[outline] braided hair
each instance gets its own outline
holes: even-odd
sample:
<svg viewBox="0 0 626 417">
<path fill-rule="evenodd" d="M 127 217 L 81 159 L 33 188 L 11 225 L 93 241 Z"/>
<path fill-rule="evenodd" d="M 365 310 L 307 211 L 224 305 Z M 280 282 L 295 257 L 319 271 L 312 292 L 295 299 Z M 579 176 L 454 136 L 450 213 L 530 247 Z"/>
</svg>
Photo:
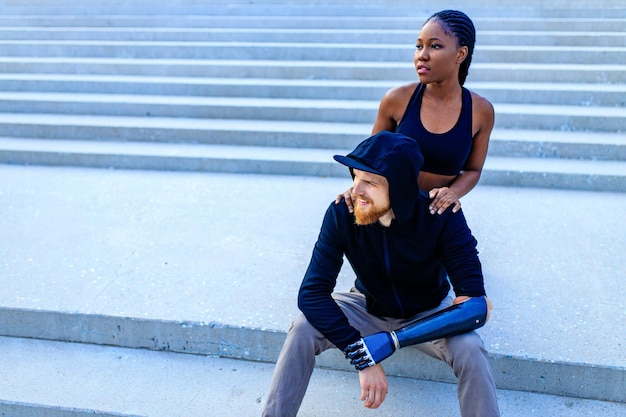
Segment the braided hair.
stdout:
<svg viewBox="0 0 626 417">
<path fill-rule="evenodd" d="M 462 86 L 468 75 L 475 44 L 476 32 L 472 20 L 463 12 L 455 10 L 444 10 L 433 14 L 425 23 L 432 21 L 436 21 L 440 23 L 443 30 L 447 35 L 455 37 L 457 41 L 457 47 L 466 46 L 468 49 L 468 54 L 464 61 L 461 63 L 459 73 L 459 81 Z"/>
</svg>

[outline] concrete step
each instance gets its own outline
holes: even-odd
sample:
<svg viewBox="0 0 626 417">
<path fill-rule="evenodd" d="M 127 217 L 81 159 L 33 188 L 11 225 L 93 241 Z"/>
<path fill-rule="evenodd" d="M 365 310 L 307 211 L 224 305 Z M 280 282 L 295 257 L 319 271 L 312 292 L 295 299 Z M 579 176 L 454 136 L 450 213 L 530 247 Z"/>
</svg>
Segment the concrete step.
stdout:
<svg viewBox="0 0 626 417">
<path fill-rule="evenodd" d="M 429 7 L 427 11 L 398 14 L 396 10 L 391 10 L 395 15 L 390 17 L 379 14 L 375 17 L 358 15 L 358 11 L 353 9 L 347 15 L 321 16 L 316 14 L 281 16 L 264 15 L 260 16 L 230 13 L 209 15 L 199 13 L 182 16 L 169 12 L 162 15 L 148 15 L 140 13 L 142 19 L 137 19 L 135 14 L 122 14 L 94 15 L 68 13 L 64 15 L 46 14 L 41 12 L 36 15 L 21 14 L 13 15 L 5 8 L 0 16 L 0 27 L 13 28 L 27 28 L 31 27 L 50 28 L 144 28 L 178 29 L 182 28 L 203 30 L 207 28 L 224 29 L 330 29 L 334 30 L 361 29 L 383 30 L 387 28 L 391 31 L 404 30 L 413 31 L 415 37 L 419 27 L 435 10 Z M 535 31 L 566 32 L 571 31 L 574 25 L 579 31 L 598 33 L 604 32 L 621 33 L 625 20 L 623 8 L 586 11 L 588 17 L 581 16 L 567 17 L 570 12 L 581 13 L 573 8 L 559 9 L 553 17 L 534 17 L 522 16 L 514 10 L 515 16 L 500 16 L 483 7 L 473 13 L 463 6 L 459 10 L 466 10 L 480 33 L 484 31 Z M 540 12 L 547 9 L 544 7 L 537 7 Z M 597 14 L 608 14 L 604 18 Z M 412 9 L 417 5 L 411 4 Z"/>
<path fill-rule="evenodd" d="M 82 115 L 104 116 L 178 118 L 263 120 L 344 123 L 367 123 L 375 120 L 378 108 L 378 100 L 296 99 L 241 97 L 199 97 L 163 95 L 112 94 L 43 93 L 0 93 L 0 112 L 6 113 L 10 112 L 35 114 Z M 493 103 L 497 116 L 495 128 L 532 128 L 540 130 L 591 130 L 601 132 L 615 132 L 626 131 L 626 107 L 610 107 Z M 14 136 L 19 135 L 7 130 L 5 134 Z"/>
<path fill-rule="evenodd" d="M 0 125 L 4 132 L 13 131 L 14 137 L 109 141 L 157 142 L 244 145 L 316 148 L 351 148 L 369 134 L 369 124 L 287 121 L 279 123 L 269 120 L 200 119 L 145 117 L 117 117 L 111 116 L 8 113 L 1 113 Z M 490 142 L 495 154 L 502 156 L 513 156 L 624 160 L 624 136 L 620 133 L 580 132 L 519 129 L 495 129 Z"/>
<path fill-rule="evenodd" d="M 262 78 L 368 80 L 415 80 L 415 70 L 411 62 L 358 62 L 344 61 L 332 62 L 310 61 L 240 60 L 200 60 L 101 58 L 76 58 L 0 57 L 0 68 L 4 73 L 109 75 L 111 74 L 151 76 Z M 622 84 L 626 73 L 626 65 L 615 64 L 586 67 L 572 64 L 472 63 L 472 75 L 468 81 L 493 82 L 540 82 L 597 83 Z"/>
<path fill-rule="evenodd" d="M 1 113 L 0 126 L 3 132 L 13 131 L 15 138 L 109 141 L 185 143 L 303 148 L 349 149 L 368 136 L 370 127 L 368 123 L 339 123 L 292 121 L 277 122 L 270 120 L 203 119 L 148 117 L 117 117 L 113 116 L 7 113 Z M 524 129 L 495 129 L 492 133 L 491 148 L 496 156 L 514 156 L 612 160 L 625 160 L 625 139 L 622 133 L 556 131 Z"/>
<path fill-rule="evenodd" d="M 236 145 L 193 145 L 117 142 L 84 142 L 55 140 L 18 139 L 6 138 L 0 140 L 0 162 L 11 164 L 154 170 L 295 175 L 330 177 L 343 176 L 344 172 L 332 160 L 332 155 L 345 150 L 327 149 L 264 147 Z M 491 185 L 608 191 L 626 191 L 626 161 L 597 161 L 569 160 L 549 158 L 541 159 L 522 157 L 513 158 L 490 155 L 485 165 L 481 180 L 483 184 Z"/>
<path fill-rule="evenodd" d="M 0 227 L 6 237 L 0 244 L 0 335 L 110 345 L 273 362 L 279 353 L 287 327 L 297 313 L 295 298 L 327 205 L 351 183 L 346 169 L 344 178 L 227 174 L 192 172 L 136 171 L 12 166 L 0 165 L 0 204 L 3 208 Z M 464 212 L 479 244 L 487 291 L 495 306 L 489 324 L 481 329 L 499 388 L 626 402 L 626 372 L 623 347 L 626 307 L 616 296 L 625 272 L 622 260 L 626 224 L 622 220 L 626 193 L 595 192 L 479 186 L 462 200 Z M 385 366 L 389 375 L 449 382 L 455 380 L 448 368 L 409 349 L 401 351 Z M 347 371 L 346 361 L 337 350 L 320 357 L 318 365 Z M 345 264 L 336 287 L 347 291 L 355 277 Z"/>
<path fill-rule="evenodd" d="M 161 58 L 176 59 L 235 59 L 349 61 L 372 61 L 376 62 L 401 61 L 411 62 L 414 50 L 413 43 L 371 45 L 360 43 L 349 43 L 245 42 L 195 42 L 117 41 L 50 41 L 0 40 L 3 56 L 12 57 L 78 57 L 101 58 L 105 57 L 151 59 Z M 590 62 L 600 65 L 607 65 L 623 61 L 619 57 L 626 57 L 626 47 L 506 45 L 482 45 L 474 51 L 473 62 L 528 62 L 586 64 Z"/>
<path fill-rule="evenodd" d="M 111 417 L 115 416 L 186 417 L 227 415 L 234 417 L 248 417 L 261 415 L 273 369 L 271 364 L 222 358 L 214 356 L 203 356 L 37 340 L 0 337 L 0 351 L 10 371 L 0 381 L 0 414 L 15 417 L 39 416 L 54 417 Z M 389 377 L 389 394 L 381 408 L 367 412 L 374 417 L 406 415 L 429 416 L 459 416 L 455 388 L 453 384 Z M 562 417 L 592 416 L 619 417 L 626 411 L 626 404 L 505 390 L 497 390 L 499 405 L 503 416 L 513 415 L 519 417 L 543 416 Z M 357 378 L 354 372 L 316 369 L 299 414 L 303 416 L 331 416 L 354 417 L 363 415 Z"/>
<path fill-rule="evenodd" d="M 6 73 L 0 75 L 0 92 L 18 92 L 32 94 L 37 92 L 52 93 L 122 94 L 195 96 L 210 97 L 253 97 L 340 100 L 379 100 L 387 90 L 408 80 L 342 80 L 324 79 L 250 78 L 172 77 L 107 75 Z M 517 82 L 467 82 L 466 87 L 487 98 L 494 103 L 539 104 L 626 107 L 626 84 L 541 83 Z"/>
<path fill-rule="evenodd" d="M 68 140 L 50 140 L 0 138 L 0 163 L 31 165 L 87 167 L 179 171 L 217 172 L 286 175 L 299 175 L 328 177 L 343 176 L 344 171 L 333 162 L 332 155 L 345 150 L 304 148 L 289 148 L 236 145 L 210 145 L 122 142 L 99 142 Z M 532 157 L 506 157 L 490 155 L 486 162 L 481 179 L 482 184 L 518 187 L 537 187 L 602 191 L 626 192 L 626 161 L 579 160 L 548 158 L 539 159 Z"/>
<path fill-rule="evenodd" d="M 546 158 L 582 159 L 597 160 L 607 160 L 622 161 L 626 160 L 625 137 L 620 133 L 615 134 L 595 132 L 547 131 L 520 129 L 494 129 L 490 138 L 489 155 Z"/>
<path fill-rule="evenodd" d="M 186 27 L 187 21 L 180 21 L 181 27 L 79 27 L 75 25 L 54 27 L 40 26 L 0 26 L 0 39 L 8 40 L 51 41 L 100 41 L 105 40 L 175 42 L 260 42 L 356 43 L 360 42 L 372 44 L 381 43 L 412 44 L 418 34 L 414 26 L 409 29 L 393 29 L 385 28 L 377 29 L 369 27 L 347 29 L 339 27 L 330 29 L 326 28 L 228 28 L 210 27 L 206 28 Z M 571 46 L 618 47 L 623 46 L 623 34 L 619 31 L 595 31 L 588 33 L 577 31 L 546 30 L 477 30 L 478 46 L 499 44 L 510 45 Z M 576 22 L 577 29 L 580 24 Z"/>
<path fill-rule="evenodd" d="M 266 2 L 260 1 L 223 3 L 212 1 L 208 2 L 180 1 L 156 5 L 146 1 L 127 2 L 123 1 L 107 2 L 98 1 L 86 6 L 68 6 L 67 2 L 62 0 L 43 4 L 31 5 L 4 1 L 4 13 L 9 14 L 47 14 L 51 15 L 68 14 L 86 15 L 127 14 L 160 15 L 241 15 L 270 16 L 274 15 L 329 16 L 343 15 L 350 13 L 363 17 L 398 16 L 432 13 L 432 8 L 427 5 L 416 5 L 409 2 L 383 1 L 375 3 L 360 1 L 346 1 L 341 3 L 325 1 L 313 2 L 296 1 L 286 5 L 281 2 Z M 523 4 L 510 0 L 504 1 L 483 1 L 475 5 L 468 5 L 467 2 L 449 1 L 446 6 L 452 8 L 463 9 L 470 13 L 485 13 L 485 8 L 490 16 L 507 17 L 505 16 L 545 17 L 615 17 L 615 13 L 624 9 L 623 3 L 618 0 L 597 1 L 591 5 L 587 0 L 567 1 L 554 1 L 549 4 L 535 0 L 528 1 Z"/>
</svg>

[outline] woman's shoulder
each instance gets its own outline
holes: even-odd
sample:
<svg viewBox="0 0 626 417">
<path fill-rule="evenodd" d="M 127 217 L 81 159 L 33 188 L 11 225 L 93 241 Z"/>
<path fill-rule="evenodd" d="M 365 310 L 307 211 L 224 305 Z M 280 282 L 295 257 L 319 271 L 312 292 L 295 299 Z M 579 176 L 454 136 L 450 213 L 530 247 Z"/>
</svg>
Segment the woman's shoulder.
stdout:
<svg viewBox="0 0 626 417">
<path fill-rule="evenodd" d="M 410 83 L 394 87 L 388 90 L 385 95 L 385 98 L 392 99 L 397 99 L 408 100 L 415 90 L 419 84 L 417 81 Z"/>
<path fill-rule="evenodd" d="M 469 90 L 472 98 L 472 106 L 474 111 L 481 113 L 486 112 L 492 114 L 494 113 L 494 109 L 492 103 L 486 98 L 480 95 L 473 91 Z"/>
<path fill-rule="evenodd" d="M 480 139 L 481 136 L 488 141 L 490 133 L 493 128 L 495 120 L 495 115 L 494 108 L 491 102 L 487 99 L 472 91 L 470 91 L 472 98 L 472 109 L 473 117 L 472 126 L 474 139 Z M 478 135 L 481 131 L 482 135 Z"/>
</svg>

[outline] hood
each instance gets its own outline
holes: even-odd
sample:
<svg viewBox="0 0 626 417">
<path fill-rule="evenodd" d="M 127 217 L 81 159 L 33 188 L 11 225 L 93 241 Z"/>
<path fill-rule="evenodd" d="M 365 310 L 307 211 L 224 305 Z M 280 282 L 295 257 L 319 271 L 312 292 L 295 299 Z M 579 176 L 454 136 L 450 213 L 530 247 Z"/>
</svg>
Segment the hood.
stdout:
<svg viewBox="0 0 626 417">
<path fill-rule="evenodd" d="M 402 134 L 383 131 L 360 143 L 352 152 L 345 156 L 335 155 L 334 160 L 352 169 L 356 169 L 384 176 L 389 184 L 390 202 L 397 222 L 402 224 L 412 217 L 419 194 L 417 179 L 423 163 L 423 157 L 416 141 Z"/>
</svg>

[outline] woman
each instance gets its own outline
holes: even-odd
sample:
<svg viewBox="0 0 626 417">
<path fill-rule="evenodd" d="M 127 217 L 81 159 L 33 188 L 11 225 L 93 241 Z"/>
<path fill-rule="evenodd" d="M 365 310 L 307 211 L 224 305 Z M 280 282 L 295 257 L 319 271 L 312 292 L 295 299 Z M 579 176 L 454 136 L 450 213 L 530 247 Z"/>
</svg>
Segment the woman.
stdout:
<svg viewBox="0 0 626 417">
<path fill-rule="evenodd" d="M 384 130 L 400 132 L 416 140 L 421 148 L 425 161 L 418 179 L 420 189 L 428 192 L 431 199 L 430 212 L 441 214 L 449 207 L 456 213 L 461 207 L 460 198 L 472 190 L 479 180 L 487 152 L 489 139 L 494 123 L 494 109 L 489 101 L 463 87 L 471 61 L 475 42 L 475 28 L 470 18 L 462 12 L 454 10 L 444 10 L 434 14 L 423 25 L 416 43 L 414 63 L 420 81 L 393 88 L 387 92 L 381 100 L 372 135 Z M 351 189 L 343 195 L 338 196 L 337 203 L 343 196 L 352 213 Z"/>
</svg>

